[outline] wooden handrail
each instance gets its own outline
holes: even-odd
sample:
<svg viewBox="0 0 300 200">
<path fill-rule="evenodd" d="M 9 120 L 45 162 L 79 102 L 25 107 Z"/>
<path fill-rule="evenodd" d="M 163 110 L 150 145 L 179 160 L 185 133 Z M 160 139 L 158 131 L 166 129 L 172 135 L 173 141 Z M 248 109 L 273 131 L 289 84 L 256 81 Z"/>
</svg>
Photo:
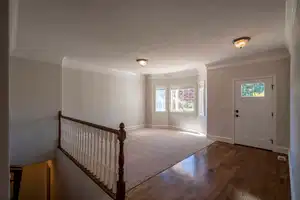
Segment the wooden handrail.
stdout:
<svg viewBox="0 0 300 200">
<path fill-rule="evenodd" d="M 98 129 L 103 130 L 108 132 L 113 133 L 117 135 L 119 135 L 119 130 L 118 130 L 111 128 L 99 125 L 84 121 L 74 118 L 70 117 L 64 116 L 60 113 L 61 114 L 60 117 L 64 119 L 65 119 L 78 123 L 82 124 Z"/>
<path fill-rule="evenodd" d="M 58 114 L 58 118 L 59 122 L 58 123 L 59 127 L 58 138 L 59 139 L 58 144 L 58 148 L 72 161 L 89 177 L 101 188 L 112 198 L 115 200 L 125 200 L 126 192 L 126 187 L 124 177 L 124 165 L 125 161 L 124 154 L 124 142 L 126 138 L 126 134 L 125 127 L 124 123 L 120 123 L 119 128 L 121 129 L 119 130 L 118 130 L 103 126 L 99 125 L 73 118 L 65 116 L 63 116 L 61 111 L 59 111 Z M 61 129 L 62 124 L 61 119 L 65 119 L 78 123 L 98 129 L 106 131 L 112 133 L 116 134 L 118 137 L 119 143 L 119 147 L 118 164 L 119 164 L 118 173 L 117 190 L 115 194 L 111 189 L 109 189 L 101 182 L 82 164 L 78 161 L 64 149 L 62 148 L 61 143 L 61 136 L 62 134 Z"/>
</svg>

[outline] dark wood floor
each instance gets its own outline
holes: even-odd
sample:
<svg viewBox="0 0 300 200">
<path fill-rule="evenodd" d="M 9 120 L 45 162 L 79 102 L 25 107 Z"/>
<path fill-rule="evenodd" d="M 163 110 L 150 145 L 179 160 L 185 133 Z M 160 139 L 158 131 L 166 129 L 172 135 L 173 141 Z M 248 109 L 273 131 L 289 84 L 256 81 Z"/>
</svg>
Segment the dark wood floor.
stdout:
<svg viewBox="0 0 300 200">
<path fill-rule="evenodd" d="M 277 161 L 278 154 L 263 150 L 218 142 L 216 142 L 206 148 L 187 158 L 179 163 L 128 192 L 128 199 L 133 200 L 225 200 L 287 200 L 291 199 L 290 194 L 289 175 L 288 162 Z"/>
</svg>

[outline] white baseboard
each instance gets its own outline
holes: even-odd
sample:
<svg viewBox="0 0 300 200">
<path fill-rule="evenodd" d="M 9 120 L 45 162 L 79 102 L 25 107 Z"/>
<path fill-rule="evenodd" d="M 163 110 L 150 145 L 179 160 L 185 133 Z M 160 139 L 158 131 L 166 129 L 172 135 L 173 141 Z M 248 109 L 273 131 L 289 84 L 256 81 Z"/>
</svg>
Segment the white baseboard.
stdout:
<svg viewBox="0 0 300 200">
<path fill-rule="evenodd" d="M 165 129 L 169 129 L 181 131 L 188 132 L 196 134 L 202 134 L 206 135 L 206 133 L 200 132 L 195 130 L 189 129 L 187 129 L 183 128 L 170 125 L 158 125 L 148 124 L 144 126 L 147 128 L 152 128 Z"/>
<path fill-rule="evenodd" d="M 148 124 L 144 127 L 151 128 L 155 128 L 168 129 L 169 127 L 169 125 L 158 125 Z"/>
<path fill-rule="evenodd" d="M 143 124 L 139 125 L 137 125 L 126 127 L 125 126 L 126 131 L 131 131 L 143 128 L 146 126 Z"/>
<path fill-rule="evenodd" d="M 281 146 L 276 146 L 274 150 L 275 152 L 284 154 L 288 155 L 289 153 L 289 148 Z"/>
<path fill-rule="evenodd" d="M 207 138 L 215 141 L 219 141 L 228 143 L 233 144 L 234 142 L 232 138 L 217 136 L 211 135 L 207 135 Z"/>
</svg>

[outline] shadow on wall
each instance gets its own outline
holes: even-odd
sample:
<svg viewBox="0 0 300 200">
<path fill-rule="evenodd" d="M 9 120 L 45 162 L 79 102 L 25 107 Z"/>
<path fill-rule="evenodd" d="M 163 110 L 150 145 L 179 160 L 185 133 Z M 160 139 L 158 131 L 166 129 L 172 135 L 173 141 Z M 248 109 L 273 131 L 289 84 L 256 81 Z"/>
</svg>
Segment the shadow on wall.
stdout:
<svg viewBox="0 0 300 200">
<path fill-rule="evenodd" d="M 57 145 L 57 120 L 52 115 L 51 117 L 47 117 L 33 120 L 28 122 L 20 121 L 22 122 L 12 122 L 10 131 L 11 137 L 11 164 L 16 165 L 25 165 L 40 162 L 54 158 L 54 151 Z"/>
<path fill-rule="evenodd" d="M 67 157 L 58 149 L 56 152 L 56 160 L 54 161 L 53 178 L 53 182 L 51 190 L 55 191 L 54 192 L 54 199 L 59 200 L 100 200 L 98 199 L 105 200 L 111 200 L 111 198 L 102 190 L 83 172 Z"/>
<path fill-rule="evenodd" d="M 10 70 L 9 74 L 10 82 L 10 145 L 11 165 L 24 165 L 48 160 L 54 158 L 54 152 L 56 148 L 58 133 L 57 111 L 61 109 L 61 66 L 59 65 L 52 64 L 15 57 L 11 57 Z"/>
</svg>

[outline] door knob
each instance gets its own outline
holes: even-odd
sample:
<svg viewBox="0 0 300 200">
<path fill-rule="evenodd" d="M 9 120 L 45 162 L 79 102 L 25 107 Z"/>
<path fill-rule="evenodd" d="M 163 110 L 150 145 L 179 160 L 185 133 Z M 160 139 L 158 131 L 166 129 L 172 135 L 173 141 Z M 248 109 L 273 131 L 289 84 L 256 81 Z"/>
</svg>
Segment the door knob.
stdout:
<svg viewBox="0 0 300 200">
<path fill-rule="evenodd" d="M 238 119 L 239 115 L 238 114 L 235 115 Z"/>
<path fill-rule="evenodd" d="M 239 113 L 239 110 L 235 110 L 236 113 Z"/>
</svg>

